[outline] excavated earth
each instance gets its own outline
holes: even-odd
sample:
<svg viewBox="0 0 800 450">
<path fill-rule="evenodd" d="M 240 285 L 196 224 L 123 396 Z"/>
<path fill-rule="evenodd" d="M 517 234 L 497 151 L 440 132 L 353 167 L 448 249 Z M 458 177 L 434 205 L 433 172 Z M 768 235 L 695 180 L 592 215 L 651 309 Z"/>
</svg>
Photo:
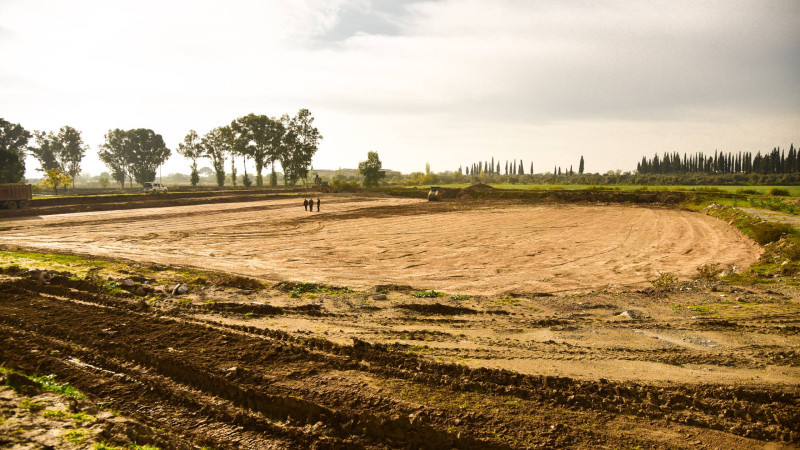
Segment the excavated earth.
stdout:
<svg viewBox="0 0 800 450">
<path fill-rule="evenodd" d="M 672 281 L 655 288 L 646 282 L 648 270 L 623 266 L 622 256 L 608 267 L 601 262 L 621 250 L 637 264 L 662 264 L 668 268 L 713 262 L 739 266 L 757 258 L 758 249 L 721 221 L 685 212 L 624 206 L 549 208 L 520 204 L 426 204 L 402 199 L 327 198 L 318 217 L 277 200 L 249 205 L 200 205 L 188 211 L 138 209 L 104 215 L 41 216 L 37 225 L 18 219 L 0 221 L 4 241 L 20 245 L 29 236 L 37 249 L 69 250 L 150 262 L 46 273 L 39 270 L 51 261 L 19 258 L 0 272 L 0 360 L 5 367 L 31 374 L 50 374 L 87 394 L 81 407 L 96 416 L 92 441 L 124 446 L 133 442 L 167 448 L 533 448 L 541 447 L 638 448 L 793 448 L 800 445 L 800 300 L 795 274 L 764 285 L 732 285 L 719 281 Z M 449 280 L 451 265 L 427 278 L 415 278 L 413 267 L 383 274 L 370 265 L 376 250 L 367 248 L 362 264 L 372 278 L 357 273 L 339 283 L 336 261 L 314 255 L 314 250 L 346 228 L 354 246 L 362 245 L 356 229 L 367 227 L 370 216 L 376 225 L 359 233 L 385 236 L 398 232 L 403 246 L 452 246 L 440 228 L 449 221 L 464 241 L 487 254 L 502 282 Z M 508 231 L 523 236 L 543 227 L 542 216 L 562 235 L 562 248 L 574 240 L 567 216 L 610 241 L 596 247 L 586 235 L 587 257 L 571 257 L 570 268 L 553 279 L 594 268 L 599 274 L 568 292 L 553 280 L 528 284 L 500 260 L 491 238 L 479 243 L 474 237 L 513 222 Z M 0 394 L 0 446 L 74 448 L 65 439 L 41 441 L 32 430 L 43 413 L 12 406 L 25 395 L 2 388 Z M 666 231 L 673 222 L 703 239 L 671 244 L 665 241 L 634 255 L 627 239 L 647 245 L 635 230 L 647 226 Z M 255 276 L 192 275 L 169 268 L 181 264 Z M 606 209 L 596 217 L 614 221 L 632 237 L 622 238 L 583 214 Z M 321 233 L 302 255 L 299 242 L 314 226 Z M 204 260 L 170 260 L 182 252 L 206 252 Z M 271 256 L 293 269 L 262 269 Z M 295 262 L 274 241 L 296 250 Z M 658 252 L 671 251 L 672 261 L 659 261 Z M 523 254 L 506 257 L 532 265 Z M 121 240 L 106 253 L 115 232 Z M 690 271 L 673 270 L 685 280 Z M 449 293 L 420 292 L 423 287 Z M 569 213 L 554 218 L 551 210 Z"/>
<path fill-rule="evenodd" d="M 214 269 L 271 281 L 290 280 L 345 285 L 362 289 L 377 284 L 410 284 L 416 287 L 469 294 L 488 294 L 508 291 L 559 292 L 599 288 L 610 284 L 643 285 L 660 273 L 669 272 L 685 278 L 695 274 L 698 266 L 714 262 L 738 271 L 757 261 L 762 249 L 728 225 L 709 216 L 675 209 L 613 205 L 534 205 L 510 201 L 486 202 L 457 201 L 432 203 L 414 199 L 326 196 L 321 199 L 321 212 L 304 212 L 301 198 L 260 200 L 242 203 L 214 204 L 48 215 L 0 221 L 0 243 L 23 245 L 28 248 Z"/>
</svg>

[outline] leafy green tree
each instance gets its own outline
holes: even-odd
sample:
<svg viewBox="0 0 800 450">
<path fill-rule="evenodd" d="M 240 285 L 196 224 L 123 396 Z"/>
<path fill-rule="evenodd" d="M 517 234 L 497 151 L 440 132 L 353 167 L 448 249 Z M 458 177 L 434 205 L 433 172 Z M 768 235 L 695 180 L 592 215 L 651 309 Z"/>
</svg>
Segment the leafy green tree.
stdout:
<svg viewBox="0 0 800 450">
<path fill-rule="evenodd" d="M 205 156 L 211 159 L 215 173 L 217 182 L 220 187 L 224 186 L 225 180 L 225 155 L 228 153 L 227 148 L 227 143 L 224 136 L 223 127 L 218 127 L 210 131 L 202 138 L 201 143 L 203 147 Z"/>
<path fill-rule="evenodd" d="M 18 183 L 23 180 L 25 172 L 25 156 L 26 146 L 32 134 L 26 130 L 19 124 L 13 124 L 0 117 L 0 183 Z"/>
<path fill-rule="evenodd" d="M 47 133 L 40 131 L 34 131 L 36 146 L 30 146 L 29 149 L 31 153 L 40 163 L 40 171 L 45 172 L 56 169 L 61 169 L 60 163 L 57 159 L 56 155 L 58 152 L 56 138 L 53 133 Z"/>
<path fill-rule="evenodd" d="M 24 161 L 16 151 L 4 148 L 0 148 L 0 183 L 18 183 L 22 181 L 25 171 Z"/>
<path fill-rule="evenodd" d="M 233 187 L 236 187 L 237 171 L 235 164 L 235 159 L 236 155 L 241 153 L 239 146 L 241 143 L 236 141 L 236 135 L 231 126 L 223 126 L 219 127 L 221 139 L 225 153 L 229 154 L 231 158 L 231 179 Z"/>
<path fill-rule="evenodd" d="M 161 135 L 157 134 L 152 129 L 137 129 L 129 130 L 132 145 L 131 164 L 133 176 L 137 183 L 143 184 L 154 180 L 159 166 L 165 162 L 171 154 L 171 150 L 167 148 Z"/>
<path fill-rule="evenodd" d="M 83 142 L 80 131 L 68 126 L 64 126 L 56 133 L 47 133 L 40 131 L 35 132 L 37 146 L 30 147 L 30 151 L 39 162 L 41 167 L 39 170 L 46 172 L 57 169 L 69 176 L 60 179 L 70 178 L 74 189 L 74 181 L 80 172 L 80 164 L 88 148 Z"/>
<path fill-rule="evenodd" d="M 377 152 L 370 151 L 368 154 L 367 160 L 360 162 L 358 168 L 359 172 L 363 178 L 363 184 L 368 187 L 377 186 L 380 180 L 386 177 L 385 171 L 381 170 L 382 165 Z"/>
<path fill-rule="evenodd" d="M 60 169 L 56 168 L 57 169 L 53 169 L 45 171 L 45 178 L 38 184 L 45 188 L 52 188 L 55 194 L 57 194 L 57 187 L 60 185 L 64 185 L 66 190 L 66 186 L 70 183 L 73 183 L 74 181 L 70 176 Z"/>
<path fill-rule="evenodd" d="M 79 131 L 69 126 L 62 126 L 56 137 L 57 147 L 59 151 L 56 158 L 59 160 L 61 170 L 71 178 L 74 190 L 74 180 L 80 173 L 80 164 L 88 148 L 83 141 Z"/>
<path fill-rule="evenodd" d="M 12 151 L 20 155 L 24 155 L 27 143 L 31 137 L 31 133 L 24 129 L 20 124 L 16 124 L 9 122 L 2 118 L 0 118 L 0 150 Z"/>
<path fill-rule="evenodd" d="M 288 185 L 294 185 L 301 178 L 306 185 L 312 158 L 318 148 L 319 141 L 323 138 L 317 129 L 313 124 L 314 118 L 308 109 L 300 109 L 295 117 L 285 115 L 281 118 L 285 131 L 281 143 L 279 158 L 284 171 L 284 182 Z"/>
<path fill-rule="evenodd" d="M 127 175 L 132 185 L 133 180 L 140 184 L 154 180 L 157 169 L 170 155 L 171 151 L 166 146 L 161 135 L 156 134 L 152 129 L 141 129 L 122 130 L 118 129 L 110 130 L 106 136 L 106 142 L 102 145 L 99 154 L 100 159 L 111 169 L 113 178 L 124 185 L 124 180 Z"/>
<path fill-rule="evenodd" d="M 27 143 L 31 137 L 31 133 L 24 129 L 20 124 L 16 124 L 9 122 L 2 118 L 0 118 L 0 151 L 11 151 L 16 153 L 22 158 L 24 166 L 24 159 Z"/>
<path fill-rule="evenodd" d="M 237 141 L 241 141 L 245 148 L 243 154 L 248 155 L 254 159 L 257 174 L 256 181 L 257 186 L 263 186 L 262 170 L 265 165 L 270 164 L 274 170 L 274 164 L 278 159 L 281 149 L 281 141 L 285 132 L 284 124 L 280 121 L 265 115 L 248 114 L 235 120 L 231 125 L 237 136 Z"/>
<path fill-rule="evenodd" d="M 204 149 L 200 139 L 195 130 L 190 130 L 188 134 L 185 137 L 184 142 L 178 144 L 177 152 L 182 156 L 191 160 L 191 175 L 190 180 L 192 186 L 196 187 L 199 182 L 199 175 L 197 167 L 197 160 L 204 156 Z"/>
<path fill-rule="evenodd" d="M 105 142 L 100 147 L 98 155 L 101 160 L 111 171 L 112 178 L 124 187 L 125 179 L 129 178 L 132 188 L 132 180 L 130 167 L 131 165 L 130 153 L 132 152 L 132 144 L 128 132 L 120 129 L 109 130 L 105 137 Z"/>
</svg>

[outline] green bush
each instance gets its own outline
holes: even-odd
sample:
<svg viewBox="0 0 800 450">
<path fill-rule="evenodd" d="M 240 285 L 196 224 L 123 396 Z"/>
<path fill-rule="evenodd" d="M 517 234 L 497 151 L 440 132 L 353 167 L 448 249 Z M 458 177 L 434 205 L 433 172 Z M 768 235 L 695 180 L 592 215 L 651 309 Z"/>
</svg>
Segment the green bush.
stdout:
<svg viewBox="0 0 800 450">
<path fill-rule="evenodd" d="M 768 191 L 769 196 L 791 196 L 790 192 L 786 189 L 778 188 L 773 188 Z"/>
<path fill-rule="evenodd" d="M 750 226 L 750 233 L 753 239 L 758 243 L 762 245 L 765 245 L 778 240 L 784 235 L 790 232 L 792 228 L 786 224 L 775 223 L 759 222 Z"/>
</svg>

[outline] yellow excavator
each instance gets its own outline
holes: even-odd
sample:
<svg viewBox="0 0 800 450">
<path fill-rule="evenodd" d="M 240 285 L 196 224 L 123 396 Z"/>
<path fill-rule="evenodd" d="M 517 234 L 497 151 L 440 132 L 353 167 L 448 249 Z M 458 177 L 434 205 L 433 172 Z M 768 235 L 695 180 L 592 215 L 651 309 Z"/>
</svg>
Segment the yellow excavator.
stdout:
<svg viewBox="0 0 800 450">
<path fill-rule="evenodd" d="M 442 193 L 440 187 L 436 186 L 432 186 L 429 191 L 427 197 L 428 201 L 440 201 L 442 198 Z"/>
</svg>

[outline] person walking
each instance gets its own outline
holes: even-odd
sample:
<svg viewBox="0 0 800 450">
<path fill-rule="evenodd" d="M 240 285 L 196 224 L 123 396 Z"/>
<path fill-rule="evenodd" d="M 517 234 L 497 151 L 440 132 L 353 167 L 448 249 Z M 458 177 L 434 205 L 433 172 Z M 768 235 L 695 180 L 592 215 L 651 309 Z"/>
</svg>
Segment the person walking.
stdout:
<svg viewBox="0 0 800 450">
<path fill-rule="evenodd" d="M 320 210 L 320 199 L 318 198 L 316 203 L 317 207 L 317 212 L 321 211 Z"/>
<path fill-rule="evenodd" d="M 304 199 L 304 210 L 308 211 L 308 199 Z"/>
<path fill-rule="evenodd" d="M 309 212 L 313 212 L 313 203 L 314 203 L 313 199 L 309 199 Z"/>
</svg>

